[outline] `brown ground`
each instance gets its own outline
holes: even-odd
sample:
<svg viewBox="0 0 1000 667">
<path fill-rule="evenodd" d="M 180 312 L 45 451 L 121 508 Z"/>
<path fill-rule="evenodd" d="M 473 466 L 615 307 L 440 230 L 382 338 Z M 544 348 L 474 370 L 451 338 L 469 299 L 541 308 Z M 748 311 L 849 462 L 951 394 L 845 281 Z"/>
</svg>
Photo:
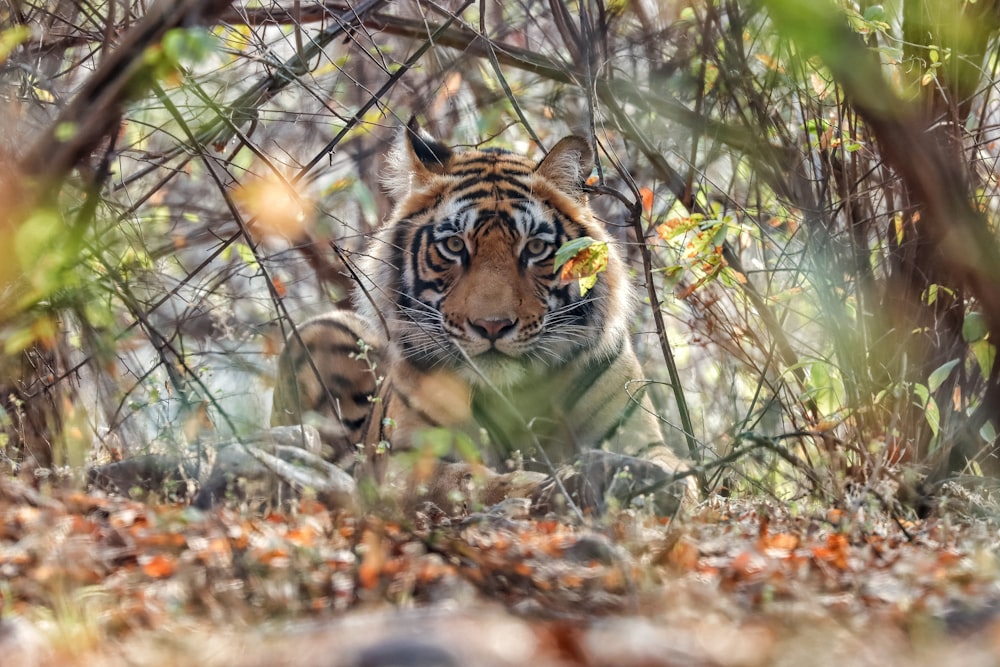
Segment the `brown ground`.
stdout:
<svg viewBox="0 0 1000 667">
<path fill-rule="evenodd" d="M 953 517 L 900 523 L 871 507 L 855 512 L 795 513 L 772 502 L 757 504 L 713 499 L 686 518 L 668 521 L 624 514 L 585 528 L 558 522 L 495 516 L 435 525 L 424 517 L 411 529 L 394 522 L 332 514 L 308 501 L 295 513 L 253 517 L 226 509 L 210 512 L 65 492 L 42 497 L 6 481 L 0 489 L 0 665 L 241 665 L 406 666 L 729 665 L 994 665 L 1000 663 L 1000 573 L 996 526 L 989 520 L 958 521 Z"/>
</svg>

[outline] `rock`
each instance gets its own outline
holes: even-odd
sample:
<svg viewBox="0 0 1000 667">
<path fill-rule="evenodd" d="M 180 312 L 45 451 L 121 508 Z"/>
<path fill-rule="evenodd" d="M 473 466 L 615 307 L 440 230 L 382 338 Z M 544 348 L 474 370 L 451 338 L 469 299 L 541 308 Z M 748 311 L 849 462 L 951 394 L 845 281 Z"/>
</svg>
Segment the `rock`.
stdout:
<svg viewBox="0 0 1000 667">
<path fill-rule="evenodd" d="M 168 454 L 146 454 L 124 460 L 92 467 L 87 472 L 88 485 L 93 488 L 135 499 L 142 499 L 152 494 L 157 494 L 164 498 L 175 499 L 183 499 L 187 497 L 190 482 L 196 478 L 193 466 L 184 463 L 179 456 Z"/>
<path fill-rule="evenodd" d="M 458 663 L 455 657 L 447 650 L 439 646 L 423 640 L 403 638 L 387 640 L 364 649 L 360 652 L 350 667 L 458 667 Z"/>
<path fill-rule="evenodd" d="M 250 440 L 229 442 L 220 446 L 212 471 L 195 498 L 193 505 L 200 509 L 207 509 L 219 503 L 230 495 L 244 501 L 267 504 L 280 503 L 300 496 L 306 492 L 313 493 L 319 501 L 331 508 L 353 508 L 356 488 L 355 480 L 346 471 L 320 458 L 320 438 L 315 428 L 308 426 L 280 426 L 260 433 Z"/>
</svg>

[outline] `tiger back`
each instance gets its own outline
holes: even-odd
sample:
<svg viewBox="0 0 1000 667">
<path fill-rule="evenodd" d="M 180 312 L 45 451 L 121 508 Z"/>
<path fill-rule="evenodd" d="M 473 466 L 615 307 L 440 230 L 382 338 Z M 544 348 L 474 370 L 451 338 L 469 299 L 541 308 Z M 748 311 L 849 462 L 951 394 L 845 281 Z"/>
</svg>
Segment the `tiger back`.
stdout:
<svg viewBox="0 0 1000 667">
<path fill-rule="evenodd" d="M 482 458 L 494 471 L 513 464 L 546 473 L 590 450 L 603 449 L 652 461 L 669 473 L 686 467 L 663 439 L 650 400 L 642 394 L 641 369 L 629 339 L 628 320 L 632 299 L 626 268 L 611 239 L 590 208 L 582 186 L 594 158 L 586 140 L 573 136 L 560 140 L 540 162 L 505 150 L 454 150 L 419 133 L 412 123 L 400 145 L 390 156 L 385 183 L 397 205 L 370 244 L 358 269 L 362 281 L 354 297 L 357 313 L 336 313 L 305 324 L 283 354 L 274 406 L 282 424 L 300 418 L 303 407 L 334 422 L 344 443 L 353 439 L 376 469 L 387 451 L 411 450 L 420 434 L 439 427 L 463 433 L 480 446 Z M 608 245 L 607 269 L 585 295 L 574 282 L 563 282 L 555 268 L 555 251 L 567 242 L 585 236 Z M 357 351 L 343 346 L 345 332 L 373 345 L 385 374 L 382 378 L 357 366 Z M 366 382 L 348 383 L 349 368 L 364 375 Z M 679 494 L 690 492 L 681 482 Z"/>
</svg>

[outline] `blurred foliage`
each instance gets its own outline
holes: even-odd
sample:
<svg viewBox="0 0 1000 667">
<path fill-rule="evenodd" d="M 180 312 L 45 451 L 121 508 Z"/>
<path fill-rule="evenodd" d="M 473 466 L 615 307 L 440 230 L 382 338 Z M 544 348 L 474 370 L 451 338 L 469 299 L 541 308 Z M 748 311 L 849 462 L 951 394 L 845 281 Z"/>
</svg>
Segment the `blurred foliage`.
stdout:
<svg viewBox="0 0 1000 667">
<path fill-rule="evenodd" d="M 188 21 L 151 39 L 141 19 L 164 2 L 10 2 L 0 9 L 0 155 L 15 168 L 0 174 L 0 195 L 19 204 L 0 214 L 0 239 L 11 255 L 0 273 L 0 329 L 4 339 L 2 387 L 12 466 L 32 450 L 16 440 L 25 405 L 45 398 L 61 413 L 73 405 L 76 442 L 88 442 L 88 460 L 107 460 L 162 447 L 202 457 L 206 441 L 266 425 L 275 354 L 291 323 L 342 302 L 351 286 L 345 268 L 390 209 L 377 179 L 397 130 L 415 113 L 431 133 L 455 145 L 493 143 L 537 156 L 567 133 L 592 140 L 601 161 L 589 183 L 594 205 L 627 250 L 639 283 L 652 278 L 635 329 L 669 440 L 693 444 L 698 457 L 726 462 L 708 473 L 712 489 L 839 501 L 909 480 L 908 470 L 931 473 L 926 492 L 947 476 L 993 472 L 1000 396 L 993 341 L 1000 326 L 995 239 L 997 207 L 996 1 L 900 0 L 885 3 L 784 0 L 513 2 L 214 3 L 205 28 Z M 68 460 L 62 424 L 43 429 L 52 464 Z M 772 444 L 737 457 L 743 442 Z"/>
</svg>

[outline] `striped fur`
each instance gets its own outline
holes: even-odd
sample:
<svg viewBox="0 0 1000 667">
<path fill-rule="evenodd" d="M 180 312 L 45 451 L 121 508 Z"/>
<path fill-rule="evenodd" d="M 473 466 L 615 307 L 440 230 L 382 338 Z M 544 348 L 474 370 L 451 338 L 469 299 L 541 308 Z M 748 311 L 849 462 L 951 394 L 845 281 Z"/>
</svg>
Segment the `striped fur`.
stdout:
<svg viewBox="0 0 1000 667">
<path fill-rule="evenodd" d="M 366 426 L 371 410 L 371 398 L 377 395 L 377 380 L 384 341 L 355 313 L 347 311 L 334 311 L 312 319 L 301 325 L 291 335 L 279 360 L 278 381 L 274 394 L 271 422 L 276 426 L 300 424 L 312 424 L 319 430 L 327 458 L 347 466 L 358 453 L 359 434 Z"/>
<path fill-rule="evenodd" d="M 588 143 L 577 136 L 561 140 L 540 163 L 500 149 L 455 151 L 418 134 L 413 126 L 391 158 L 385 184 L 398 202 L 393 213 L 371 243 L 359 272 L 365 281 L 354 297 L 358 315 L 340 313 L 312 321 L 299 331 L 328 388 L 349 375 L 343 355 L 334 354 L 345 346 L 342 331 L 357 338 L 383 336 L 386 376 L 364 424 L 358 427 L 359 396 L 374 390 L 372 383 L 353 385 L 339 396 L 323 395 L 312 369 L 304 366 L 300 346 L 293 342 L 282 359 L 283 390 L 297 386 L 304 409 L 322 413 L 338 402 L 345 418 L 341 435 L 364 445 L 370 457 L 378 457 L 378 444 L 390 443 L 393 450 L 410 449 L 420 431 L 438 426 L 466 432 L 475 442 L 487 442 L 482 458 L 499 469 L 519 451 L 527 468 L 548 471 L 547 459 L 556 464 L 572 461 L 579 453 L 598 447 L 654 460 L 672 472 L 684 465 L 665 445 L 650 403 L 641 393 L 641 370 L 628 337 L 628 316 L 631 299 L 625 264 L 611 243 L 607 270 L 584 297 L 575 283 L 563 284 L 554 269 L 554 252 L 566 242 L 585 235 L 602 242 L 611 240 L 588 206 L 581 185 L 594 160 Z M 281 398 L 282 418 L 298 418 L 287 394 Z"/>
</svg>

